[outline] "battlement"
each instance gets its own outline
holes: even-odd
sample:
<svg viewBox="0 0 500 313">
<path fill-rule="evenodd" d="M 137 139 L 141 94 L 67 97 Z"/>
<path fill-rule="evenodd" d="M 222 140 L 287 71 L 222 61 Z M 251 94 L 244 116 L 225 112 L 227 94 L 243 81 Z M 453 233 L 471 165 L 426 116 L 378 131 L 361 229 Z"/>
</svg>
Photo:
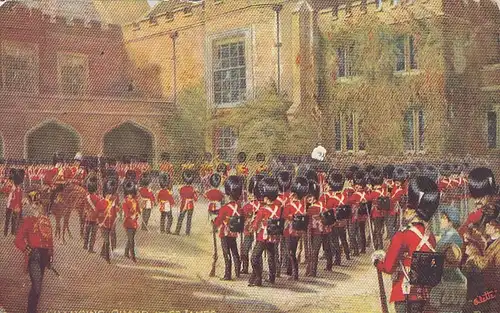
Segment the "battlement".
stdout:
<svg viewBox="0 0 500 313">
<path fill-rule="evenodd" d="M 0 24 L 8 25 L 9 24 L 15 25 L 15 27 L 28 28 L 43 28 L 56 29 L 62 31 L 66 30 L 70 32 L 94 32 L 98 30 L 102 32 L 107 32 L 111 34 L 121 33 L 121 29 L 119 25 L 103 23 L 93 20 L 86 20 L 61 16 L 55 16 L 44 13 L 42 10 L 28 7 L 19 2 L 11 1 L 0 7 Z"/>
</svg>

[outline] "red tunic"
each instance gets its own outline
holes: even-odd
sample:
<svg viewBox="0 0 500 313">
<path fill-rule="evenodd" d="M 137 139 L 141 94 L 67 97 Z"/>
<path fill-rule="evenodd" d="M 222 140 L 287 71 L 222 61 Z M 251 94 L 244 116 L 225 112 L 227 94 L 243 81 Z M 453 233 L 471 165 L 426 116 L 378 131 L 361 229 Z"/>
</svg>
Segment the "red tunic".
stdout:
<svg viewBox="0 0 500 313">
<path fill-rule="evenodd" d="M 111 229 L 115 222 L 119 209 L 115 202 L 111 199 L 103 199 L 97 204 L 96 208 L 98 212 L 98 221 L 101 226 L 107 229 Z"/>
<path fill-rule="evenodd" d="M 274 202 L 274 204 L 279 205 L 277 206 L 283 207 L 288 203 L 290 196 L 290 192 L 283 192 L 285 193 L 280 193 L 277 198 Z"/>
<path fill-rule="evenodd" d="M 102 199 L 101 197 L 95 194 L 88 194 L 86 198 L 85 207 L 86 217 L 86 221 L 89 222 L 97 222 L 98 213 L 97 208 L 97 207 L 99 203 Z"/>
<path fill-rule="evenodd" d="M 155 203 L 155 197 L 152 191 L 146 187 L 141 187 L 140 189 L 139 187 L 139 192 L 140 200 L 145 201 L 145 209 L 151 209 L 152 207 Z"/>
<path fill-rule="evenodd" d="M 327 209 L 334 209 L 335 214 L 338 208 L 338 207 L 342 206 L 347 205 L 347 202 L 348 198 L 346 193 L 344 192 L 337 192 L 339 193 L 331 194 L 326 205 Z M 348 219 L 344 219 L 346 220 L 337 220 L 333 226 L 336 227 L 343 228 L 341 227 L 346 227 L 348 223 Z"/>
<path fill-rule="evenodd" d="M 245 236 L 249 236 L 253 234 L 252 223 L 254 218 L 259 210 L 261 206 L 261 202 L 257 200 L 253 200 L 243 206 L 242 210 L 245 217 L 245 223 L 244 234 Z"/>
<path fill-rule="evenodd" d="M 212 213 L 216 212 L 220 207 L 220 203 L 224 198 L 224 194 L 218 189 L 213 188 L 205 192 L 204 196 L 209 202 L 208 210 L 211 214 Z"/>
<path fill-rule="evenodd" d="M 137 200 L 134 198 L 129 198 L 127 197 L 122 206 L 125 217 L 124 222 L 124 227 L 127 229 L 137 229 L 138 227 L 138 220 L 139 216 L 141 213 Z"/>
<path fill-rule="evenodd" d="M 323 193 L 318 200 L 322 202 L 324 206 L 327 206 L 329 199 L 336 193 L 332 191 L 327 191 L 329 192 Z"/>
<path fill-rule="evenodd" d="M 470 224 L 475 224 L 479 223 L 482 217 L 483 213 L 483 208 L 480 208 L 470 213 L 469 214 L 465 222 L 459 227 L 458 232 L 462 237 L 466 232 Z"/>
<path fill-rule="evenodd" d="M 219 238 L 228 237 L 237 237 L 238 233 L 231 232 L 229 229 L 229 221 L 232 216 L 239 216 L 244 213 L 242 211 L 236 202 L 233 201 L 223 206 L 219 211 L 217 217 L 214 221 L 214 225 L 219 228 Z"/>
<path fill-rule="evenodd" d="M 397 205 L 401 200 L 402 198 L 406 193 L 405 189 L 403 187 L 399 186 L 400 187 L 393 188 L 391 194 L 391 207 L 389 213 L 390 216 L 394 216 L 398 214 L 400 213 L 397 210 Z"/>
<path fill-rule="evenodd" d="M 283 217 L 285 220 L 284 237 L 297 237 L 301 236 L 304 232 L 300 232 L 293 229 L 292 226 L 293 219 L 295 215 L 305 215 L 306 213 L 305 206 L 303 201 L 298 200 L 294 200 L 288 202 L 284 209 L 283 213 Z"/>
<path fill-rule="evenodd" d="M 8 209 L 12 210 L 13 212 L 20 213 L 22 210 L 22 203 L 23 193 L 22 189 L 18 186 L 12 185 L 7 185 L 0 191 L 3 193 L 7 193 L 8 195 L 7 201 L 6 205 Z"/>
<path fill-rule="evenodd" d="M 52 229 L 50 219 L 46 216 L 35 217 L 32 216 L 24 218 L 16 236 L 14 244 L 20 250 L 24 252 L 27 246 L 33 249 L 38 248 L 48 249 L 49 256 L 53 256 L 53 240 Z M 25 254 L 25 270 L 27 270 L 29 254 Z"/>
<path fill-rule="evenodd" d="M 382 218 L 386 216 L 387 212 L 382 210 L 378 208 L 378 201 L 377 201 L 379 197 L 384 197 L 389 196 L 385 188 L 376 186 L 373 190 L 372 190 L 368 196 L 368 201 L 372 201 L 371 218 Z"/>
<path fill-rule="evenodd" d="M 59 169 L 55 167 L 51 169 L 46 171 L 45 171 L 43 180 L 44 184 L 48 185 L 49 186 L 53 186 L 55 177 L 58 175 Z"/>
<path fill-rule="evenodd" d="M 172 207 L 174 206 L 175 202 L 171 192 L 167 189 L 162 189 L 158 192 L 157 199 L 159 203 L 159 208 L 160 212 L 166 212 L 171 211 Z"/>
<path fill-rule="evenodd" d="M 403 231 L 398 231 L 391 240 L 385 259 L 377 264 L 377 268 L 381 271 L 390 274 L 398 272 L 396 280 L 394 280 L 390 299 L 390 302 L 401 301 L 405 301 L 405 296 L 402 289 L 404 274 L 400 269 L 399 262 L 401 260 L 404 266 L 408 269 L 411 264 L 411 260 L 413 253 L 421 242 L 419 235 L 418 235 L 408 227 Z M 412 286 L 409 298 L 411 300 L 427 300 L 428 290 L 424 288 L 418 292 Z M 424 243 L 420 251 L 432 251 L 436 245 L 436 240 L 433 234 L 430 233 L 428 241 L 432 249 Z M 425 230 L 423 225 L 418 223 L 413 226 L 422 236 Z"/>
<path fill-rule="evenodd" d="M 330 233 L 333 230 L 331 225 L 327 226 L 323 225 L 320 215 L 320 213 L 324 213 L 328 210 L 326 206 L 324 206 L 322 202 L 317 201 L 311 205 L 307 210 L 307 214 L 309 217 L 309 224 L 311 231 L 312 236 L 316 236 Z"/>
<path fill-rule="evenodd" d="M 270 242 L 274 243 L 279 242 L 279 236 L 272 236 L 267 234 L 267 225 L 268 219 L 275 218 L 280 218 L 281 214 L 281 210 L 279 206 L 273 203 L 274 204 L 270 204 L 261 206 L 256 215 L 252 225 L 253 230 L 257 232 L 257 241 L 264 242 Z"/>
<path fill-rule="evenodd" d="M 189 185 L 186 185 L 181 187 L 179 192 L 181 199 L 181 211 L 192 210 L 194 209 L 194 204 L 198 199 L 198 197 L 196 192 L 193 186 Z"/>
<path fill-rule="evenodd" d="M 366 221 L 368 216 L 369 215 L 364 215 L 358 214 L 359 207 L 361 203 L 367 202 L 369 201 L 368 196 L 364 191 L 357 191 L 353 193 L 353 195 L 348 198 L 348 203 L 352 205 L 352 220 L 353 222 L 358 221 Z"/>
</svg>

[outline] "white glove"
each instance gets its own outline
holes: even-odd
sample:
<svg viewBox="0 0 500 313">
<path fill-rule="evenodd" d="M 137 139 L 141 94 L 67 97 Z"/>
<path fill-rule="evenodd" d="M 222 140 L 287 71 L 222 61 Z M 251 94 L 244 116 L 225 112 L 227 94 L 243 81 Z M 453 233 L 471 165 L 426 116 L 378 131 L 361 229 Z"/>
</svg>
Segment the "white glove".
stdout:
<svg viewBox="0 0 500 313">
<path fill-rule="evenodd" d="M 375 263 L 376 260 L 384 260 L 386 255 L 386 252 L 382 250 L 375 250 L 371 255 L 371 259 L 372 263 Z"/>
</svg>

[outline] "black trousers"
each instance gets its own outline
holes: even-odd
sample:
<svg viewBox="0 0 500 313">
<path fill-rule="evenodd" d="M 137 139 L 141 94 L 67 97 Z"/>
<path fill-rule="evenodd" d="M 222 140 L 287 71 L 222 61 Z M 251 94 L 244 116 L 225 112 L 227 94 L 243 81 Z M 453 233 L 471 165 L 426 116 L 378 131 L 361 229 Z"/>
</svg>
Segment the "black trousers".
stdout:
<svg viewBox="0 0 500 313">
<path fill-rule="evenodd" d="M 287 274 L 291 275 L 296 280 L 298 280 L 298 273 L 299 269 L 297 257 L 297 249 L 300 238 L 301 237 L 292 236 L 288 237 L 287 237 L 288 259 L 289 259 L 287 267 Z"/>
<path fill-rule="evenodd" d="M 184 218 L 187 213 L 186 233 L 186 235 L 190 235 L 192 219 L 193 214 L 193 210 L 185 210 L 180 213 L 177 224 L 175 234 L 179 234 L 181 229 Z"/>
<path fill-rule="evenodd" d="M 233 237 L 222 237 L 221 242 L 222 250 L 225 263 L 225 270 L 224 279 L 231 279 L 232 257 L 234 259 L 236 277 L 240 276 L 241 263 L 236 241 L 237 238 Z"/>
<path fill-rule="evenodd" d="M 152 209 L 144 209 L 142 213 L 142 225 L 141 230 L 148 230 L 147 225 L 148 227 L 149 217 L 150 219 Z"/>
<path fill-rule="evenodd" d="M 93 252 L 96 239 L 97 229 L 97 223 L 95 222 L 89 222 L 87 221 L 85 226 L 84 243 L 84 248 L 85 250 L 89 249 L 89 252 Z"/>
<path fill-rule="evenodd" d="M 171 211 L 163 211 L 165 212 L 161 212 L 160 223 L 160 231 L 169 233 L 171 232 L 171 228 L 173 221 L 173 216 Z M 165 228 L 165 221 L 167 218 L 167 224 Z"/>
<path fill-rule="evenodd" d="M 287 270 L 289 263 L 288 252 L 287 243 L 287 239 L 283 236 L 282 236 L 280 241 L 279 248 L 279 257 L 277 263 L 282 268 L 286 268 Z M 278 270 L 279 275 L 280 274 L 280 270 Z"/>
<path fill-rule="evenodd" d="M 269 270 L 269 281 L 274 284 L 276 276 L 276 260 L 275 256 L 276 250 L 276 243 L 257 241 L 253 248 L 251 260 L 252 267 L 253 271 L 249 281 L 251 285 L 252 284 L 257 285 L 262 285 L 262 280 L 263 266 L 262 255 L 265 249 L 267 251 L 267 255 Z"/>
<path fill-rule="evenodd" d="M 251 235 L 244 235 L 243 243 L 241 249 L 242 273 L 248 273 L 249 263 L 249 253 L 253 243 L 254 239 L 254 234 L 249 234 Z"/>
<path fill-rule="evenodd" d="M 384 223 L 384 218 L 382 217 L 380 218 L 376 218 L 372 219 L 373 227 L 373 238 L 375 249 L 375 250 L 379 250 L 383 249 L 383 243 Z"/>
<path fill-rule="evenodd" d="M 16 232 L 19 226 L 20 220 L 21 218 L 20 213 L 13 212 L 11 209 L 7 208 L 6 211 L 5 219 L 4 232 L 4 236 L 8 235 L 9 224 L 11 228 L 11 234 L 16 236 Z"/>
<path fill-rule="evenodd" d="M 43 277 L 44 275 L 45 269 L 48 265 L 50 261 L 50 257 L 47 249 L 43 249 L 37 248 L 32 251 L 29 257 L 28 265 L 28 269 L 31 282 L 31 288 L 28 296 L 28 300 L 27 313 L 37 313 L 37 308 L 41 293 Z"/>
<path fill-rule="evenodd" d="M 327 262 L 326 268 L 331 269 L 333 265 L 332 258 L 332 253 L 330 244 L 331 240 L 331 236 L 329 232 L 329 234 L 315 235 L 312 236 L 312 249 L 311 253 L 312 255 L 310 259 L 309 268 L 309 272 L 311 276 L 315 277 L 317 274 L 318 259 L 319 255 L 319 251 L 322 245 L 323 245 L 325 251 Z"/>
<path fill-rule="evenodd" d="M 111 229 L 103 228 L 102 227 L 101 232 L 103 240 L 103 244 L 101 250 L 101 255 L 105 260 L 109 262 L 110 260 L 110 251 L 111 245 L 110 241 L 111 233 Z"/>
<path fill-rule="evenodd" d="M 355 250 L 354 251 L 354 255 L 358 255 L 361 250 L 361 253 L 365 253 L 366 249 L 366 235 L 365 231 L 366 221 L 359 221 L 353 222 L 351 221 L 348 229 L 351 249 Z M 358 235 L 360 240 L 358 242 Z"/>
<path fill-rule="evenodd" d="M 129 227 L 126 231 L 127 233 L 127 243 L 125 249 L 125 256 L 127 257 L 131 257 L 134 261 L 135 259 L 135 239 L 136 229 L 130 228 Z"/>
<path fill-rule="evenodd" d="M 332 230 L 332 240 L 333 246 L 332 244 L 333 249 L 332 253 L 336 254 L 335 255 L 335 263 L 340 265 L 341 261 L 341 250 L 340 246 L 342 246 L 342 249 L 347 259 L 350 259 L 350 251 L 346 235 L 346 227 L 334 227 Z"/>
<path fill-rule="evenodd" d="M 113 252 L 116 248 L 117 244 L 116 227 L 116 224 L 114 224 L 110 230 L 110 237 L 111 245 L 111 249 Z"/>
<path fill-rule="evenodd" d="M 401 302 L 395 302 L 395 305 L 394 303 L 396 313 L 422 313 L 424 310 L 426 303 L 425 301 L 409 301 L 408 303 L 404 301 L 399 301 Z"/>
</svg>

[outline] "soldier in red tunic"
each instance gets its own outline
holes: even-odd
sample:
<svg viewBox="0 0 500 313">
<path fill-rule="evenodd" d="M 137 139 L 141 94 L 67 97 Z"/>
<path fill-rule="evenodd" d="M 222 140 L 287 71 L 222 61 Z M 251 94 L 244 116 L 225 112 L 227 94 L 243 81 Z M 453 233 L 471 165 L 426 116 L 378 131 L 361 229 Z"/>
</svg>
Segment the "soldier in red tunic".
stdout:
<svg viewBox="0 0 500 313">
<path fill-rule="evenodd" d="M 103 190 L 104 199 L 98 202 L 96 209 L 98 213 L 98 221 L 101 228 L 102 235 L 103 239 L 103 243 L 101 251 L 101 256 L 110 264 L 110 250 L 111 246 L 110 244 L 111 232 L 113 231 L 119 208 L 113 198 L 116 192 L 117 188 L 117 181 L 113 179 L 106 180 L 104 187 L 104 192 Z"/>
<path fill-rule="evenodd" d="M 38 191 L 33 191 L 28 194 L 28 202 L 27 213 L 17 233 L 15 244 L 18 249 L 24 252 L 28 272 L 32 283 L 28 298 L 27 313 L 36 313 L 41 293 L 42 283 L 45 269 L 51 267 L 53 252 L 53 244 L 52 229 L 50 220 L 47 216 L 43 206 L 40 202 Z"/>
<path fill-rule="evenodd" d="M 292 173 L 287 171 L 280 171 L 277 176 L 277 180 L 279 189 L 279 193 L 278 197 L 274 203 L 278 205 L 282 211 L 288 203 L 290 195 L 290 189 L 292 181 Z M 289 259 L 288 258 L 288 249 L 286 245 L 286 240 L 284 236 L 282 236 L 280 242 L 277 246 L 276 256 L 277 270 L 277 277 L 281 277 L 281 269 L 282 267 L 286 269 L 288 268 Z"/>
<path fill-rule="evenodd" d="M 372 201 L 371 216 L 371 225 L 373 232 L 373 238 L 375 250 L 383 249 L 383 244 L 384 222 L 387 215 L 390 209 L 390 196 L 387 191 L 386 187 L 383 183 L 383 177 L 381 171 L 377 168 L 373 168 L 369 174 L 370 178 L 370 182 L 372 186 L 372 190 L 368 195 L 368 201 Z"/>
<path fill-rule="evenodd" d="M 138 202 L 136 198 L 137 193 L 136 186 L 133 180 L 125 180 L 123 185 L 124 193 L 125 198 L 123 204 L 123 211 L 125 216 L 123 225 L 126 230 L 127 236 L 127 243 L 125 249 L 125 257 L 131 258 L 133 262 L 137 262 L 135 252 L 135 237 L 136 231 L 138 227 L 138 219 L 141 214 L 141 210 Z"/>
<path fill-rule="evenodd" d="M 181 203 L 180 212 L 176 228 L 174 235 L 179 235 L 185 215 L 187 214 L 186 235 L 190 235 L 192 219 L 195 203 L 199 199 L 196 191 L 192 184 L 194 180 L 194 171 L 190 170 L 185 170 L 183 173 L 183 179 L 186 184 L 180 188 L 179 192 L 181 199 Z"/>
<path fill-rule="evenodd" d="M 255 175 L 251 177 L 248 186 L 249 202 L 243 206 L 243 213 L 245 218 L 245 222 L 243 243 L 241 249 L 242 269 L 241 273 L 248 274 L 249 264 L 249 252 L 251 248 L 254 241 L 254 232 L 252 228 L 252 224 L 256 215 L 259 210 L 261 206 L 261 201 L 258 200 L 255 194 L 256 192 L 256 187 L 259 181 L 264 178 L 264 175 Z"/>
<path fill-rule="evenodd" d="M 139 202 L 142 212 L 142 225 L 141 230 L 148 231 L 148 224 L 152 209 L 155 204 L 155 197 L 153 193 L 149 188 L 151 181 L 149 174 L 144 173 L 141 178 L 140 182 L 139 195 Z"/>
<path fill-rule="evenodd" d="M 219 230 L 219 236 L 221 239 L 221 243 L 225 264 L 225 272 L 223 280 L 231 280 L 232 257 L 234 259 L 235 271 L 236 277 L 240 277 L 241 262 L 237 247 L 236 239 L 239 233 L 243 231 L 243 213 L 238 204 L 242 193 L 242 189 L 243 181 L 241 177 L 232 175 L 227 178 L 224 184 L 225 192 L 229 199 L 229 203 L 225 204 L 219 211 L 217 217 L 214 222 L 214 224 Z"/>
<path fill-rule="evenodd" d="M 262 255 L 265 249 L 267 251 L 267 255 L 269 270 L 269 282 L 274 285 L 276 276 L 276 258 L 275 260 L 276 245 L 279 241 L 280 237 L 280 226 L 279 222 L 281 217 L 281 211 L 279 206 L 274 203 L 278 196 L 279 189 L 276 180 L 270 177 L 266 177 L 259 181 L 257 185 L 255 194 L 263 203 L 256 215 L 255 219 L 252 224 L 253 230 L 257 232 L 256 243 L 252 252 L 251 262 L 253 271 L 249 280 L 249 286 L 262 286 L 262 274 L 263 270 Z"/>
<path fill-rule="evenodd" d="M 350 251 L 346 235 L 346 229 L 352 213 L 351 207 L 347 205 L 348 198 L 347 193 L 343 191 L 344 180 L 342 174 L 333 172 L 328 179 L 329 186 L 331 190 L 331 193 L 326 204 L 327 209 L 334 209 L 336 220 L 335 224 L 333 225 L 332 234 L 333 247 L 335 254 L 335 258 L 334 265 L 341 265 L 341 251 L 340 246 L 341 244 L 347 260 L 350 260 Z"/>
<path fill-rule="evenodd" d="M 309 185 L 308 180 L 304 177 L 297 177 L 291 186 L 291 193 L 288 201 L 284 208 L 283 217 L 285 221 L 284 228 L 284 237 L 287 242 L 288 257 L 289 259 L 287 266 L 287 274 L 294 280 L 298 280 L 298 275 L 299 269 L 297 257 L 297 249 L 300 238 L 302 237 L 307 230 L 307 222 L 306 207 L 304 199 L 309 191 Z"/>
<path fill-rule="evenodd" d="M 160 190 L 157 196 L 157 200 L 159 204 L 159 208 L 161 216 L 160 219 L 160 232 L 162 233 L 166 232 L 167 234 L 171 234 L 171 226 L 173 221 L 172 208 L 175 203 L 172 193 L 170 189 L 170 176 L 166 173 L 162 173 L 159 178 Z M 165 219 L 167 219 L 167 224 L 165 228 Z"/>
<path fill-rule="evenodd" d="M 89 253 L 95 253 L 94 249 L 94 245 L 96 240 L 97 226 L 97 218 L 98 214 L 97 207 L 98 203 L 103 199 L 97 194 L 98 185 L 97 178 L 91 178 L 87 183 L 88 194 L 86 198 L 85 209 L 85 222 L 84 245 L 84 249 L 89 251 Z"/>
<path fill-rule="evenodd" d="M 209 201 L 208 211 L 211 221 L 213 222 L 217 216 L 222 205 L 221 204 L 224 199 L 224 195 L 219 188 L 221 181 L 221 176 L 217 173 L 213 173 L 209 179 L 209 183 L 212 188 L 208 190 L 204 193 L 204 197 Z M 217 231 L 216 227 L 214 230 Z"/>
<path fill-rule="evenodd" d="M 11 234 L 15 235 L 21 219 L 22 213 L 22 204 L 23 192 L 21 186 L 24 180 L 25 173 L 23 169 L 16 169 L 12 168 L 8 183 L 2 188 L 1 192 L 7 194 L 8 194 L 6 209 L 4 231 L 4 236 L 8 236 L 9 223 L 11 226 Z"/>
<path fill-rule="evenodd" d="M 394 184 L 391 193 L 391 207 L 386 219 L 387 234 L 388 239 L 390 239 L 394 236 L 395 232 L 403 226 L 401 222 L 402 220 L 402 214 L 401 216 L 402 209 L 405 205 L 405 200 L 407 192 L 405 183 L 408 176 L 408 174 L 403 167 L 396 167 L 393 174 L 393 180 Z"/>
<path fill-rule="evenodd" d="M 348 199 L 348 204 L 352 206 L 353 212 L 350 225 L 348 229 L 351 247 L 354 251 L 353 255 L 357 256 L 361 253 L 366 253 L 366 240 L 365 227 L 369 212 L 368 201 L 368 195 L 365 190 L 366 188 L 366 176 L 364 171 L 358 171 L 355 175 L 354 185 L 355 191 Z M 358 234 L 360 237 L 360 245 L 358 245 Z"/>
<path fill-rule="evenodd" d="M 463 236 L 467 229 L 471 224 L 474 225 L 479 226 L 483 216 L 484 207 L 493 202 L 497 191 L 494 174 L 489 168 L 480 167 L 472 170 L 469 175 L 469 181 L 468 183 L 470 195 L 475 201 L 475 209 L 468 216 L 466 220 L 458 230 L 459 234 Z"/>
<path fill-rule="evenodd" d="M 430 229 L 429 222 L 439 205 L 439 193 L 437 184 L 431 179 L 427 177 L 420 176 L 410 180 L 408 190 L 408 204 L 403 216 L 408 225 L 403 229 L 397 232 L 391 240 L 386 256 L 377 251 L 372 255 L 372 259 L 378 270 L 390 274 L 394 277 L 390 302 L 394 302 L 396 313 L 413 312 L 423 312 L 424 307 L 429 298 L 429 288 L 420 286 L 410 286 L 408 277 L 414 251 L 435 251 L 436 244 L 436 240 Z"/>
</svg>

